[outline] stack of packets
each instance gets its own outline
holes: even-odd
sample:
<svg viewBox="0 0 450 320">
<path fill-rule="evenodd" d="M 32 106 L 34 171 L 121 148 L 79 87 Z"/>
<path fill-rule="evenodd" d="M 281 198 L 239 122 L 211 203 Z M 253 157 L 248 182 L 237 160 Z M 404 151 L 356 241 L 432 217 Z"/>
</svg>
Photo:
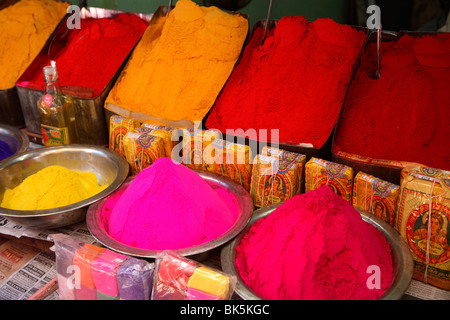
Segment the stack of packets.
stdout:
<svg viewBox="0 0 450 320">
<path fill-rule="evenodd" d="M 69 236 L 62 234 L 53 234 L 51 236 L 55 244 L 56 265 L 59 296 L 60 300 L 150 300 L 153 282 L 154 263 L 122 255 L 101 247 L 75 240 Z"/>
<path fill-rule="evenodd" d="M 222 272 L 206 266 L 182 256 L 170 250 L 166 250 L 157 254 L 155 262 L 154 284 L 152 298 L 154 300 L 229 300 L 232 296 L 236 283 L 236 277 Z"/>
<path fill-rule="evenodd" d="M 135 175 L 153 163 L 157 159 L 163 157 L 170 157 L 173 148 L 176 141 L 172 141 L 172 134 L 175 129 L 164 126 L 159 126 L 140 122 L 134 119 L 122 117 L 123 116 L 113 115 L 110 120 L 110 125 L 109 148 L 119 153 L 125 157 L 130 165 L 131 173 Z"/>
<path fill-rule="evenodd" d="M 446 290 L 450 290 L 450 253 L 449 246 L 450 240 L 449 236 L 450 204 L 450 172 L 427 167 L 420 166 L 402 169 L 401 175 L 400 192 L 398 212 L 395 226 L 410 248 L 415 263 L 413 278 Z"/>
<path fill-rule="evenodd" d="M 306 156 L 297 153 L 285 151 L 280 149 L 264 146 L 261 153 L 254 158 L 250 192 L 253 202 L 256 207 L 264 207 L 273 204 L 283 202 L 296 195 L 302 192 L 304 166 L 306 160 Z"/>
<path fill-rule="evenodd" d="M 400 188 L 399 186 L 372 176 L 363 172 L 359 172 L 355 177 L 353 185 L 353 193 L 352 202 L 353 206 L 370 213 L 378 217 L 389 224 L 393 227 L 395 222 L 397 209 L 397 204 Z"/>
<path fill-rule="evenodd" d="M 328 185 L 332 187 L 335 193 L 350 203 L 352 202 L 352 198 L 354 171 L 351 167 L 317 158 L 312 157 L 305 165 L 305 192 L 311 191 L 316 189 L 323 185 Z"/>
</svg>

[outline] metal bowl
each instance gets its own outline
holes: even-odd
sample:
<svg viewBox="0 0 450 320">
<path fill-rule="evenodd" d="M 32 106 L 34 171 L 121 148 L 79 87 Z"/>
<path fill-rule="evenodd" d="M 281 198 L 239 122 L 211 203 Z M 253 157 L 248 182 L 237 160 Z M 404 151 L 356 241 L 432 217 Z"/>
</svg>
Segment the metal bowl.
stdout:
<svg viewBox="0 0 450 320">
<path fill-rule="evenodd" d="M 222 177 L 212 173 L 201 171 L 196 171 L 213 189 L 218 188 L 225 188 L 229 191 L 236 201 L 238 209 L 238 215 L 237 220 L 230 230 L 217 238 L 211 241 L 187 248 L 172 250 L 183 256 L 203 256 L 211 250 L 224 244 L 232 239 L 240 233 L 247 225 L 250 220 L 253 210 L 253 204 L 249 194 L 242 186 L 227 178 Z M 159 250 L 150 250 L 137 248 L 121 243 L 110 236 L 105 228 L 105 222 L 102 216 L 102 209 L 109 197 L 107 197 L 89 207 L 86 218 L 87 225 L 91 233 L 97 241 L 110 249 L 123 254 L 144 258 L 155 258 Z M 129 178 L 117 192 L 128 186 L 132 178 Z"/>
<path fill-rule="evenodd" d="M 29 146 L 29 140 L 26 134 L 22 131 L 15 127 L 7 125 L 0 124 L 0 140 L 8 144 L 10 148 L 14 155 L 22 153 L 28 150 Z"/>
<path fill-rule="evenodd" d="M 409 286 L 412 278 L 414 265 L 412 257 L 409 248 L 399 233 L 392 227 L 384 221 L 377 217 L 367 212 L 354 208 L 359 211 L 363 220 L 377 228 L 384 236 L 390 245 L 394 272 L 390 288 L 378 299 L 383 300 L 398 300 L 402 298 Z M 259 297 L 254 291 L 245 284 L 239 273 L 235 264 L 236 256 L 236 249 L 242 238 L 249 230 L 252 225 L 259 219 L 266 217 L 282 204 L 275 204 L 270 206 L 259 209 L 254 212 L 251 220 L 245 229 L 232 241 L 223 247 L 221 253 L 221 264 L 223 271 L 236 276 L 237 282 L 235 289 L 236 293 L 243 299 L 248 300 L 263 300 L 263 298 Z"/>
<path fill-rule="evenodd" d="M 40 148 L 28 151 L 6 159 L 0 163 L 0 204 L 3 199 L 6 188 L 10 189 L 16 187 L 27 177 L 50 165 L 59 165 L 72 170 L 90 171 L 96 174 L 101 185 L 108 185 L 103 191 L 89 198 L 77 203 L 57 208 L 42 210 L 30 211 L 14 210 L 0 207 L 0 215 L 27 227 L 34 228 L 55 228 L 65 226 L 82 221 L 85 217 L 88 206 L 113 192 L 123 183 L 128 175 L 129 167 L 125 159 L 117 153 L 104 147 L 88 145 L 65 145 Z"/>
</svg>

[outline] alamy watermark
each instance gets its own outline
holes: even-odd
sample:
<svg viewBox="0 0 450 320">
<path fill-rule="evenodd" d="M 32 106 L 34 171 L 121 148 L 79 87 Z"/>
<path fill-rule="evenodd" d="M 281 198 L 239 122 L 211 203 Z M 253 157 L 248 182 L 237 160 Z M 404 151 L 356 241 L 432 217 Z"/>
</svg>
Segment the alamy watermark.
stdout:
<svg viewBox="0 0 450 320">
<path fill-rule="evenodd" d="M 381 10 L 379 6 L 375 5 L 371 5 L 367 7 L 366 13 L 370 15 L 366 21 L 366 24 L 367 28 L 371 30 L 376 29 L 380 29 L 381 23 Z"/>
</svg>

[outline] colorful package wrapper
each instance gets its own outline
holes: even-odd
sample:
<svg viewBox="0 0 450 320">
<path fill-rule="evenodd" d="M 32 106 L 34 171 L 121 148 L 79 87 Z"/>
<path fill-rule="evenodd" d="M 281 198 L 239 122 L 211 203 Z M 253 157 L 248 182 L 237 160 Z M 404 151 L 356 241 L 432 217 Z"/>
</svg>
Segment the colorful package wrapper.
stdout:
<svg viewBox="0 0 450 320">
<path fill-rule="evenodd" d="M 172 129 L 168 127 L 151 125 L 152 124 L 144 124 L 136 130 L 139 133 L 147 133 L 161 138 L 163 142 L 164 152 L 163 157 L 171 157 L 172 150 L 174 146 L 174 141 L 172 141 Z"/>
<path fill-rule="evenodd" d="M 290 162 L 294 163 L 297 167 L 297 171 L 299 178 L 298 177 L 299 183 L 299 189 L 296 194 L 299 194 L 303 192 L 304 180 L 304 169 L 306 161 L 306 155 L 301 154 L 272 147 L 264 146 L 261 153 L 263 155 L 278 157 L 281 160 Z"/>
<path fill-rule="evenodd" d="M 135 119 L 127 118 L 117 115 L 110 116 L 109 148 L 119 153 L 125 157 L 125 153 L 123 140 L 128 132 L 136 132 L 139 127 L 140 127 L 141 123 Z"/>
<path fill-rule="evenodd" d="M 131 132 L 124 136 L 124 145 L 127 162 L 130 164 L 132 176 L 136 174 L 152 164 L 155 160 L 164 156 L 164 147 L 162 138 L 145 133 L 131 133 Z"/>
<path fill-rule="evenodd" d="M 205 155 L 207 155 L 205 160 L 207 163 L 206 170 L 231 179 L 244 187 L 248 192 L 250 189 L 252 170 L 252 164 L 253 160 L 252 155 L 252 151 L 248 145 L 237 144 L 221 139 L 215 139 L 209 147 L 205 149 Z"/>
<path fill-rule="evenodd" d="M 331 186 L 335 193 L 350 203 L 352 202 L 354 171 L 351 167 L 317 158 L 312 157 L 305 165 L 305 192 L 314 190 L 323 185 L 327 185 Z"/>
<path fill-rule="evenodd" d="M 132 258 L 98 246 L 75 239 L 67 235 L 58 233 L 50 235 L 55 244 L 56 267 L 60 300 L 117 300 L 121 299 L 150 300 L 151 296 L 154 264 L 144 260 Z"/>
<path fill-rule="evenodd" d="M 352 202 L 353 206 L 373 214 L 393 226 L 394 226 L 397 212 L 397 205 L 400 188 L 399 186 L 359 171 L 354 180 Z"/>
<path fill-rule="evenodd" d="M 153 277 L 154 263 L 148 263 L 147 261 L 131 257 L 126 257 L 122 263 L 119 266 L 117 270 L 117 281 L 120 300 L 150 300 L 153 284 Z"/>
<path fill-rule="evenodd" d="M 273 204 L 283 202 L 298 194 L 300 190 L 301 176 L 298 172 L 298 167 L 295 161 L 286 161 L 274 156 L 257 155 L 254 159 L 250 192 L 253 202 L 256 207 L 264 207 Z"/>
<path fill-rule="evenodd" d="M 204 130 L 191 128 L 182 129 L 183 140 L 182 141 L 182 163 L 188 167 L 195 170 L 207 170 L 210 161 L 206 161 L 205 157 L 208 157 L 209 152 L 205 152 L 210 144 L 211 145 L 214 140 L 220 138 L 220 133 L 215 130 Z"/>
<path fill-rule="evenodd" d="M 236 277 L 206 266 L 198 262 L 182 256 L 175 252 L 170 250 L 166 250 L 157 254 L 155 262 L 153 300 L 230 300 L 236 284 Z"/>
<path fill-rule="evenodd" d="M 422 166 L 408 168 L 404 168 L 401 173 L 400 193 L 397 218 L 395 226 L 410 248 L 414 261 L 414 271 L 413 278 L 446 290 L 450 290 L 450 252 L 449 248 L 450 240 L 449 235 L 450 229 L 449 225 L 450 215 L 450 171 L 446 171 Z"/>
</svg>

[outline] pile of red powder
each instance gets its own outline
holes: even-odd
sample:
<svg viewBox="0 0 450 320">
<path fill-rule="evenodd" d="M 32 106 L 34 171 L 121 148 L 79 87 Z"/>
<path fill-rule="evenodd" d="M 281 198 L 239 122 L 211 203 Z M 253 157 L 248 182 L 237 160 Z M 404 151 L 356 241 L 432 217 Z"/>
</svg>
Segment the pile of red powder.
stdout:
<svg viewBox="0 0 450 320">
<path fill-rule="evenodd" d="M 377 80 L 370 78 L 376 67 L 376 44 L 372 44 L 362 58 L 361 65 L 349 91 L 348 100 L 344 108 L 335 137 L 333 153 L 345 152 L 377 159 L 417 162 L 432 167 L 450 170 L 450 155 L 448 145 L 450 134 L 450 110 L 449 106 L 450 96 L 450 34 L 442 33 L 417 37 L 403 35 L 397 41 L 383 42 L 381 48 L 381 77 Z"/>
<path fill-rule="evenodd" d="M 274 300 L 371 300 L 379 298 L 390 286 L 393 275 L 392 259 L 389 245 L 379 230 L 363 220 L 359 213 L 347 202 L 333 192 L 331 187 L 325 185 L 317 189 L 294 197 L 284 203 L 269 215 L 256 221 L 239 243 L 236 254 L 236 265 L 239 273 L 246 285 L 262 298 Z"/>
<path fill-rule="evenodd" d="M 310 143 L 315 148 L 319 148 L 326 142 L 335 126 L 352 69 L 365 39 L 366 34 L 349 26 L 339 24 L 330 19 L 319 19 L 311 23 L 301 16 L 288 16 L 280 19 L 275 28 L 269 32 L 262 46 L 260 45 L 264 32 L 262 28 L 256 29 L 239 62 L 219 96 L 206 122 L 207 128 L 214 128 L 224 132 L 228 129 L 268 129 L 279 129 L 279 141 L 283 143 Z"/>
<path fill-rule="evenodd" d="M 81 28 L 69 30 L 67 42 L 60 52 L 54 58 L 58 71 L 61 86 L 84 87 L 89 89 L 93 98 L 99 95 L 107 85 L 136 44 L 147 27 L 148 23 L 136 15 L 124 13 L 112 18 L 103 18 L 97 19 L 91 18 L 81 19 Z M 46 88 L 42 70 L 44 66 L 50 65 L 50 58 L 45 54 L 38 57 L 17 82 L 19 86 L 42 90 Z"/>
</svg>

